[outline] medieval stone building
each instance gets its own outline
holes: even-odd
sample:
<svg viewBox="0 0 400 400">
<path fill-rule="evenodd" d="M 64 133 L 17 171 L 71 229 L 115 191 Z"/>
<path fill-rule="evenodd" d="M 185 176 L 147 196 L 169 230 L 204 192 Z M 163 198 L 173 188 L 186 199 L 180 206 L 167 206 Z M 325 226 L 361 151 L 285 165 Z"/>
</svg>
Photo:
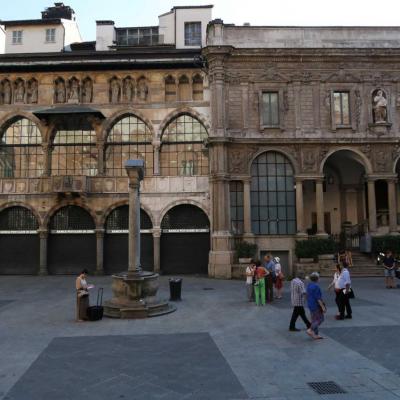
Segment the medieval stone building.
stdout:
<svg viewBox="0 0 400 400">
<path fill-rule="evenodd" d="M 400 93 L 400 28 L 293 28 L 237 26 L 223 24 L 220 19 L 209 24 L 207 46 L 203 51 L 208 64 L 208 78 L 210 83 L 212 124 L 209 140 L 210 162 L 210 186 L 212 209 L 212 246 L 210 264 L 212 275 L 231 276 L 234 259 L 233 242 L 235 238 L 244 238 L 258 244 L 259 256 L 268 251 L 281 255 L 287 268 L 292 263 L 295 240 L 312 235 L 323 237 L 341 234 L 343 224 L 358 232 L 374 235 L 398 232 L 399 163 Z"/>
<path fill-rule="evenodd" d="M 142 263 L 144 268 L 176 273 L 185 272 L 207 273 L 210 241 L 208 165 L 209 97 L 208 80 L 200 60 L 201 46 L 205 44 L 206 25 L 211 18 L 211 6 L 199 7 L 177 7 L 160 17 L 160 27 L 115 28 L 113 21 L 97 21 L 97 42 L 72 43 L 63 51 L 31 52 L 0 55 L 0 246 L 1 250 L 0 273 L 75 273 L 83 267 L 98 273 L 110 273 L 127 268 L 128 206 L 128 183 L 124 164 L 127 159 L 141 158 L 145 160 L 145 175 L 141 193 L 142 233 Z M 57 3 L 50 21 L 45 14 L 42 20 L 4 22 L 6 35 L 18 50 L 19 41 L 30 40 L 33 33 L 47 39 L 49 29 L 65 19 L 64 13 L 57 20 L 57 12 L 66 12 L 62 3 Z"/>
</svg>

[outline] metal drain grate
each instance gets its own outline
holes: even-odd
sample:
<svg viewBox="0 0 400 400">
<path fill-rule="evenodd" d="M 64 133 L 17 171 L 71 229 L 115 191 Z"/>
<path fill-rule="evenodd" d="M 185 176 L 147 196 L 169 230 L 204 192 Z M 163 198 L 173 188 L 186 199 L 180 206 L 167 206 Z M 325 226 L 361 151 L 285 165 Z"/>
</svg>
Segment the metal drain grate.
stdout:
<svg viewBox="0 0 400 400">
<path fill-rule="evenodd" d="M 323 395 L 326 394 L 336 394 L 347 393 L 346 391 L 333 381 L 326 381 L 324 382 L 309 382 L 308 384 L 313 390 L 319 394 Z"/>
</svg>

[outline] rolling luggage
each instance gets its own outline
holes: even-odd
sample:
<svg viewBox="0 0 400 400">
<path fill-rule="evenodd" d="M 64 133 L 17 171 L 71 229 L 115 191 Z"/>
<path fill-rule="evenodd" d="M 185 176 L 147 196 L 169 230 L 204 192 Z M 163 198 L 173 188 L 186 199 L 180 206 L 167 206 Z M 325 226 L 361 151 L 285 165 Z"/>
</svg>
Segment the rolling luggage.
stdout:
<svg viewBox="0 0 400 400">
<path fill-rule="evenodd" d="M 97 294 L 97 298 L 96 305 L 94 306 L 88 307 L 87 312 L 87 316 L 89 321 L 94 321 L 101 320 L 103 317 L 103 313 L 104 309 L 102 305 L 103 295 L 103 288 L 99 288 Z"/>
</svg>

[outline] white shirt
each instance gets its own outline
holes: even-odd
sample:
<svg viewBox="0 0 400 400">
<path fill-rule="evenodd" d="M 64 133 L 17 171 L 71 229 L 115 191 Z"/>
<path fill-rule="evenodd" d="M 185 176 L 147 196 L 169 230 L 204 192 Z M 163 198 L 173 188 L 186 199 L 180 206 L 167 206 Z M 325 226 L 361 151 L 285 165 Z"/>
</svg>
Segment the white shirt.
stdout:
<svg viewBox="0 0 400 400">
<path fill-rule="evenodd" d="M 333 284 L 335 289 L 340 289 L 340 286 L 339 288 L 338 283 L 340 275 L 337 271 L 336 273 L 335 271 L 332 283 Z"/>
<path fill-rule="evenodd" d="M 282 272 L 282 268 L 280 263 L 275 263 L 275 273 L 277 276 Z"/>
<path fill-rule="evenodd" d="M 345 289 L 346 287 L 346 285 L 351 285 L 350 273 L 349 272 L 347 268 L 343 268 L 340 275 L 339 276 L 337 284 L 339 289 Z"/>
<path fill-rule="evenodd" d="M 253 282 L 253 275 L 254 273 L 251 267 L 252 266 L 248 266 L 246 269 L 246 274 L 247 275 L 246 278 L 246 284 L 252 284 Z M 252 274 L 250 276 L 248 275 L 247 274 Z"/>
</svg>

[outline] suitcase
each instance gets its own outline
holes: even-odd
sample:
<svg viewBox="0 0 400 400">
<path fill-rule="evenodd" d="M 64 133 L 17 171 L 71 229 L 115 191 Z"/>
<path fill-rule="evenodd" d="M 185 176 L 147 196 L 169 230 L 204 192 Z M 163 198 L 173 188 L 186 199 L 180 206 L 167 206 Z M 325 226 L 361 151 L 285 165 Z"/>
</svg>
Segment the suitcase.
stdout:
<svg viewBox="0 0 400 400">
<path fill-rule="evenodd" d="M 94 306 L 88 307 L 87 312 L 87 316 L 89 321 L 97 321 L 102 319 L 103 317 L 103 313 L 104 309 L 102 305 L 103 295 L 103 288 L 99 288 L 97 294 L 97 298 L 96 305 Z"/>
</svg>

